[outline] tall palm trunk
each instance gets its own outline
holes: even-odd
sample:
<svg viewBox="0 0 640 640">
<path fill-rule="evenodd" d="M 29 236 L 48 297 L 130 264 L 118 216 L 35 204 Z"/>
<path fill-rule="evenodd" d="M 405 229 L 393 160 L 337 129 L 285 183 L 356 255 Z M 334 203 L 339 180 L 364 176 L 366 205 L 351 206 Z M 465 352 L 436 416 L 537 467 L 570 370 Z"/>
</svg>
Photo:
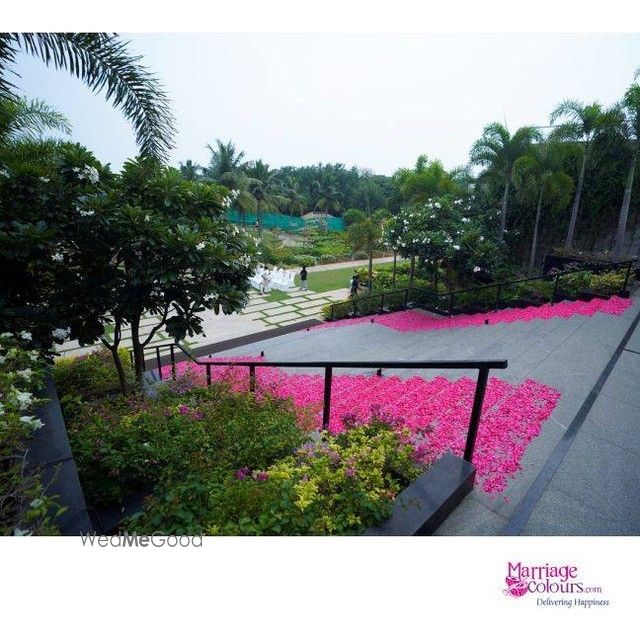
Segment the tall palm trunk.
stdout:
<svg viewBox="0 0 640 640">
<path fill-rule="evenodd" d="M 531 244 L 528 268 L 528 276 L 532 274 L 534 268 L 536 256 L 538 237 L 538 231 L 542 205 L 543 193 L 543 188 L 541 185 L 538 201 Z"/>
<path fill-rule="evenodd" d="M 635 167 L 638 159 L 639 144 L 636 140 L 634 146 L 629 168 L 625 190 L 620 212 L 613 253 L 613 260 L 619 260 L 623 252 L 624 239 L 627 223 L 634 178 Z"/>
<path fill-rule="evenodd" d="M 510 181 L 508 175 L 507 176 L 502 201 L 501 213 L 500 228 L 500 238 L 502 238 L 504 233 L 506 229 L 506 224 L 507 210 L 508 200 Z"/>
<path fill-rule="evenodd" d="M 577 218 L 583 185 L 589 149 L 588 142 L 585 149 L 577 186 L 571 213 L 570 221 L 565 242 L 565 249 L 571 249 L 573 245 L 574 236 Z"/>
</svg>

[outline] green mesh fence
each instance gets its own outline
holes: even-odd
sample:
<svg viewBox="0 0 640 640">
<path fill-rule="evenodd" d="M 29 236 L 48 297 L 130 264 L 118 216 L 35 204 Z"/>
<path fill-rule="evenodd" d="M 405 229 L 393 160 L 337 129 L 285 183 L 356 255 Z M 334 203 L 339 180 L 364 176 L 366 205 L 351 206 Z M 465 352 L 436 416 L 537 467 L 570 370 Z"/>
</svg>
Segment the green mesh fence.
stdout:
<svg viewBox="0 0 640 640">
<path fill-rule="evenodd" d="M 333 218 L 306 220 L 299 217 L 291 216 L 275 212 L 261 213 L 262 224 L 264 228 L 271 229 L 276 228 L 289 231 L 301 230 L 306 226 L 325 226 L 331 231 L 343 231 L 345 227 L 342 218 Z M 227 215 L 228 219 L 233 223 L 254 226 L 257 220 L 257 213 L 249 213 L 241 214 L 234 210 L 230 210 Z"/>
</svg>

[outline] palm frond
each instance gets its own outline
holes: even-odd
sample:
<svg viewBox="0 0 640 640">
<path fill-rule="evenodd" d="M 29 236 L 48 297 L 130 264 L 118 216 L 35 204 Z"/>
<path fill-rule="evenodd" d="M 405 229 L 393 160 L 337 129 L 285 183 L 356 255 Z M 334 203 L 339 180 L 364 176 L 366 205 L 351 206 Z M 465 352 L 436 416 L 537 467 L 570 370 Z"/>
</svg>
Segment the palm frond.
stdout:
<svg viewBox="0 0 640 640">
<path fill-rule="evenodd" d="M 146 68 L 140 64 L 141 56 L 134 56 L 127 51 L 129 43 L 120 39 L 116 34 L 98 33 L 7 33 L 0 35 L 0 91 L 11 92 L 14 87 L 6 78 L 9 65 L 14 62 L 18 50 L 23 49 L 28 53 L 41 59 L 46 65 L 65 70 L 80 79 L 95 93 L 104 92 L 106 99 L 111 101 L 133 125 L 141 155 L 160 161 L 166 160 L 174 138 L 174 122 L 167 95 L 154 75 Z"/>
<path fill-rule="evenodd" d="M 35 99 L 29 101 L 21 97 L 14 101 L 3 100 L 2 108 L 3 114 L 7 119 L 4 123 L 2 136 L 14 141 L 21 138 L 36 138 L 41 136 L 49 130 L 62 132 L 68 135 L 72 132 L 70 122 L 66 116 L 41 100 Z"/>
</svg>

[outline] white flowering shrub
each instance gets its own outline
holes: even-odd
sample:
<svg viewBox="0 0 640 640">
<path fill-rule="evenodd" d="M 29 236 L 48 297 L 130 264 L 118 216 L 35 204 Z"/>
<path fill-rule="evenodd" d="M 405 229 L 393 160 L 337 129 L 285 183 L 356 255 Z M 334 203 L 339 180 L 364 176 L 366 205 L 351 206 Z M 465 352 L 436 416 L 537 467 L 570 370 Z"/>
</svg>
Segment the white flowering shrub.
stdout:
<svg viewBox="0 0 640 640">
<path fill-rule="evenodd" d="M 35 414 L 36 394 L 42 386 L 44 363 L 38 352 L 27 349 L 32 337 L 27 331 L 15 335 L 5 332 L 0 335 L 0 535 L 12 535 L 51 534 L 57 532 L 52 519 L 61 512 L 54 498 L 45 495 L 43 483 L 39 474 L 28 475 L 25 470 L 25 459 L 31 436 L 44 425 Z"/>
<path fill-rule="evenodd" d="M 486 214 L 476 207 L 473 197 L 453 199 L 449 196 L 429 199 L 426 203 L 404 208 L 396 215 L 386 229 L 384 243 L 386 248 L 397 251 L 401 256 L 408 258 L 415 255 L 418 260 L 418 266 L 438 267 L 446 265 L 454 271 L 457 280 L 463 280 L 482 269 L 492 270 L 501 261 L 501 250 L 491 221 Z"/>
</svg>

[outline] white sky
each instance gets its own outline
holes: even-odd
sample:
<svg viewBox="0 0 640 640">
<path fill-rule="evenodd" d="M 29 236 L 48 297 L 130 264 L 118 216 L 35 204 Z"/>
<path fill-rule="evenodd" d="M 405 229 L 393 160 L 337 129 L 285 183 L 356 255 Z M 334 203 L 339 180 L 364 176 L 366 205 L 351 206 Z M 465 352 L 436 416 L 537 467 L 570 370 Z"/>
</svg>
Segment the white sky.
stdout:
<svg viewBox="0 0 640 640">
<path fill-rule="evenodd" d="M 202 164 L 208 161 L 205 145 L 217 139 L 234 140 L 248 159 L 261 158 L 272 166 L 341 162 L 389 174 L 401 166 L 412 166 L 420 152 L 442 160 L 448 168 L 467 162 L 469 148 L 487 122 L 506 120 L 511 129 L 526 124 L 547 124 L 548 114 L 565 97 L 610 104 L 620 98 L 640 64 L 640 35 L 476 35 L 370 35 L 255 35 L 146 34 L 129 36 L 134 51 L 144 55 L 146 64 L 161 78 L 172 99 L 179 133 L 171 161 L 191 159 Z M 46 68 L 40 61 L 21 56 L 17 69 L 22 76 L 17 85 L 30 97 L 41 97 L 68 115 L 74 126 L 74 138 L 93 150 L 99 158 L 117 168 L 136 151 L 132 130 L 119 113 L 69 75 Z"/>
</svg>

